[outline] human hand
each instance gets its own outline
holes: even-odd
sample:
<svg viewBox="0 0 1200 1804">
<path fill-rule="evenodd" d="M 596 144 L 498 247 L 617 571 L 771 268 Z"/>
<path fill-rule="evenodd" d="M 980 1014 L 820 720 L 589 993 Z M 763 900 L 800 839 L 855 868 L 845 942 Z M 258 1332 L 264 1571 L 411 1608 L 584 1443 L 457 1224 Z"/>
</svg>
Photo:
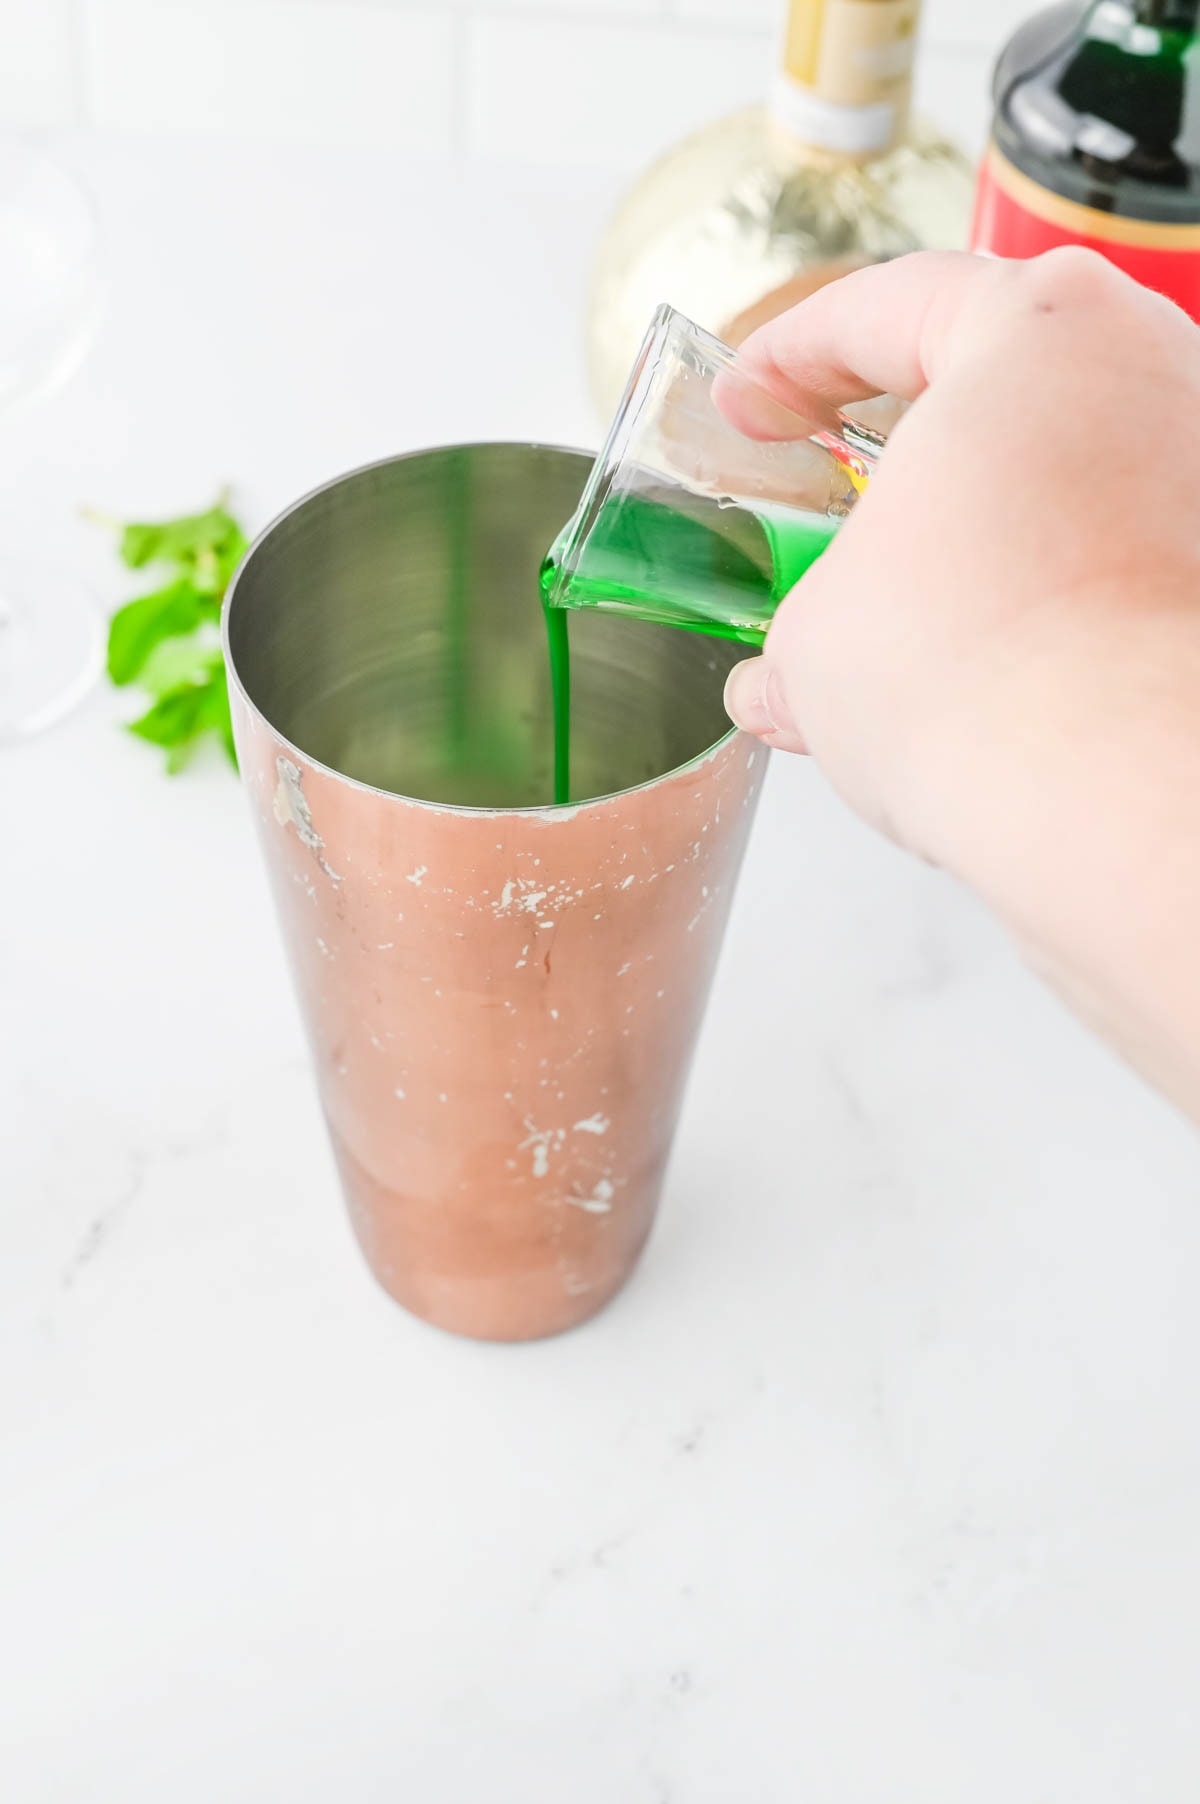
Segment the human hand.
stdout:
<svg viewBox="0 0 1200 1804">
<path fill-rule="evenodd" d="M 786 402 L 849 402 L 884 390 L 912 399 L 864 496 L 830 547 L 780 606 L 761 656 L 732 672 L 726 698 L 733 720 L 771 745 L 811 752 L 852 807 L 907 847 L 963 877 L 993 905 L 1070 1002 L 1200 1116 L 1200 837 L 1195 820 L 1200 768 L 1200 334 L 1184 314 L 1087 251 L 1069 249 L 1019 263 L 926 253 L 848 275 L 754 333 L 739 352 L 751 375 Z"/>
<path fill-rule="evenodd" d="M 937 765 L 977 804 L 971 755 L 984 733 L 1006 735 L 1025 680 L 1051 664 L 1064 669 L 1108 627 L 1146 608 L 1148 568 L 1160 590 L 1195 582 L 1200 452 L 1200 337 L 1183 314 L 1086 251 L 1066 250 L 1029 262 L 1002 262 L 952 254 L 919 254 L 850 274 L 751 335 L 739 354 L 749 373 L 786 403 L 802 406 L 814 397 L 840 406 L 886 390 L 915 402 L 896 428 L 869 490 L 826 553 L 779 608 L 761 658 L 742 664 L 731 675 L 726 699 L 734 721 L 774 746 L 812 752 L 853 807 L 929 857 L 943 854 L 939 810 L 947 784 L 930 780 Z"/>
</svg>

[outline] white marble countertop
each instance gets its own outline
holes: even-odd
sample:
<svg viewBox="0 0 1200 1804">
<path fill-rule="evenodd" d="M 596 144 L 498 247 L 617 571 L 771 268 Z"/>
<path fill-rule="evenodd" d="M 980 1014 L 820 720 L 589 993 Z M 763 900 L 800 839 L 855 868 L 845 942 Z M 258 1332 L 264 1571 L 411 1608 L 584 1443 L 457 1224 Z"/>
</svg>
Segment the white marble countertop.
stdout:
<svg viewBox="0 0 1200 1804">
<path fill-rule="evenodd" d="M 750 852 L 653 1242 L 635 1282 L 606 1314 L 573 1337 L 516 1350 L 456 1343 L 406 1318 L 369 1280 L 345 1222 L 241 793 L 217 762 L 170 783 L 101 690 L 67 724 L 0 759 L 0 1783 L 6 1804 L 294 1804 L 411 1799 L 426 1804 L 1066 1804 L 1182 1804 L 1195 1796 L 1200 1618 L 1200 1160 L 1194 1136 L 1061 1013 L 966 896 L 860 829 L 803 763 L 776 761 Z M 323 476 L 393 450 L 468 437 L 592 438 L 578 367 L 577 316 L 588 247 L 609 196 L 528 171 L 458 177 L 313 154 L 83 138 L 67 148 L 91 169 L 108 226 L 115 294 L 103 340 L 75 384 L 0 442 L 5 548 L 55 553 L 120 598 L 111 551 L 75 518 L 79 502 L 136 514 L 198 506 L 226 478 L 254 524 Z M 471 219 L 469 243 L 446 244 L 449 207 Z"/>
</svg>

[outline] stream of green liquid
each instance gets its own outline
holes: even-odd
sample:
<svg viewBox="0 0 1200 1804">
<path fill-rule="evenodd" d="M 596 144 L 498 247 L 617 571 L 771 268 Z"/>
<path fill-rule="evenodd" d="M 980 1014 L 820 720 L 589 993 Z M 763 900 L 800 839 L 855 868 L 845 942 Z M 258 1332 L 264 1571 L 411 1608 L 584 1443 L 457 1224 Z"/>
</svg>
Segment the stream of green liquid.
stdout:
<svg viewBox="0 0 1200 1804">
<path fill-rule="evenodd" d="M 551 606 L 543 602 L 547 636 L 554 730 L 554 798 L 556 805 L 570 802 L 570 708 L 571 696 L 568 609 Z"/>
<path fill-rule="evenodd" d="M 609 496 L 592 525 L 578 563 L 552 606 L 549 602 L 560 580 L 561 559 L 569 527 L 558 538 L 541 566 L 540 586 L 546 622 L 553 708 L 555 803 L 570 802 L 570 671 L 568 617 L 572 609 L 597 609 L 760 646 L 780 601 L 828 545 L 839 523 L 838 519 L 760 503 L 719 506 L 713 500 L 666 486 Z"/>
</svg>

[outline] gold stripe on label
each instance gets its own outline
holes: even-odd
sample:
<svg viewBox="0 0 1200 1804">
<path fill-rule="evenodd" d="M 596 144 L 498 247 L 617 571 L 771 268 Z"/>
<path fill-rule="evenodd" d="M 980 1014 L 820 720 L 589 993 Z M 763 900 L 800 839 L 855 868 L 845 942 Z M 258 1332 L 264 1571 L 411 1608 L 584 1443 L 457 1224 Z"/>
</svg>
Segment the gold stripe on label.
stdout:
<svg viewBox="0 0 1200 1804">
<path fill-rule="evenodd" d="M 1053 193 L 1014 167 L 993 142 L 986 153 L 986 169 L 998 187 L 1020 208 L 1056 227 L 1070 238 L 1088 237 L 1109 243 L 1170 251 L 1200 251 L 1200 224 L 1177 224 L 1128 218 L 1078 203 Z"/>
<path fill-rule="evenodd" d="M 819 48 L 824 22 L 825 0 L 791 0 L 788 13 L 782 62 L 785 71 L 795 81 L 804 86 L 814 86 L 816 81 Z"/>
</svg>

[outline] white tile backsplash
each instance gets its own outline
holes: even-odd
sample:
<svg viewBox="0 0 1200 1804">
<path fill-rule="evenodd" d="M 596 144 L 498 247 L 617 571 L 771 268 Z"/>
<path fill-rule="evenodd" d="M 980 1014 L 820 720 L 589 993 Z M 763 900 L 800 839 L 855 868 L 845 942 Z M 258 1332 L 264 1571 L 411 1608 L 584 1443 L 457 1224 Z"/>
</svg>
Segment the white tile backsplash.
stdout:
<svg viewBox="0 0 1200 1804">
<path fill-rule="evenodd" d="M 629 171 L 690 127 L 765 90 L 787 0 L 0 0 L 0 125 L 60 125 L 77 120 L 136 130 L 184 130 L 331 143 L 383 145 L 404 153 L 436 155 L 461 148 L 496 157 L 562 161 L 573 167 Z M 942 117 L 965 118 L 972 143 L 984 130 L 986 80 L 979 72 L 1019 20 L 1034 9 L 1029 0 L 925 0 L 920 72 L 922 87 L 937 86 Z"/>
<path fill-rule="evenodd" d="M 78 111 L 77 74 L 79 62 L 71 0 L 0 0 L 0 122 L 19 127 L 59 126 L 73 122 Z"/>
<path fill-rule="evenodd" d="M 306 142 L 380 146 L 415 155 L 444 155 L 452 148 L 454 110 L 453 25 L 443 9 L 412 10 L 367 0 L 110 0 L 85 0 L 92 116 L 99 124 L 145 130 L 208 132 Z"/>
<path fill-rule="evenodd" d="M 1004 41 L 1018 22 L 1037 10 L 1037 0 L 924 0 L 921 24 L 922 41 L 938 46 L 980 46 L 987 48 Z M 781 30 L 788 0 L 667 0 L 671 16 L 685 23 L 703 22 Z"/>
<path fill-rule="evenodd" d="M 532 17 L 544 15 L 564 15 L 602 20 L 616 18 L 654 23 L 670 16 L 673 0 L 378 0 L 378 3 L 401 7 L 446 9 L 453 12 L 494 13 Z"/>
<path fill-rule="evenodd" d="M 468 48 L 467 89 L 468 148 L 474 154 L 526 162 L 554 161 L 568 167 L 631 173 L 693 128 L 762 94 L 768 74 L 771 45 L 768 37 L 709 33 L 692 36 L 669 26 L 626 31 L 617 25 L 487 18 L 473 19 Z"/>
<path fill-rule="evenodd" d="M 529 17 L 544 15 L 571 16 L 596 20 L 621 19 L 655 23 L 667 16 L 669 0 L 449 0 L 449 4 L 462 6 L 471 12 L 521 14 Z M 402 0 L 402 3 L 416 3 L 416 0 Z"/>
<path fill-rule="evenodd" d="M 925 47 L 918 62 L 914 84 L 914 110 L 942 130 L 972 156 L 980 155 L 985 145 L 990 115 L 989 105 L 991 56 L 987 50 L 969 45 L 943 47 L 932 44 Z"/>
<path fill-rule="evenodd" d="M 924 0 L 921 29 L 923 43 L 936 47 L 971 46 L 993 53 L 1006 41 L 1017 25 L 1040 9 L 1038 0 Z"/>
<path fill-rule="evenodd" d="M 716 23 L 733 27 L 741 26 L 770 31 L 777 34 L 781 32 L 787 7 L 786 0 L 667 0 L 671 16 L 685 24 L 698 23 Z"/>
</svg>

